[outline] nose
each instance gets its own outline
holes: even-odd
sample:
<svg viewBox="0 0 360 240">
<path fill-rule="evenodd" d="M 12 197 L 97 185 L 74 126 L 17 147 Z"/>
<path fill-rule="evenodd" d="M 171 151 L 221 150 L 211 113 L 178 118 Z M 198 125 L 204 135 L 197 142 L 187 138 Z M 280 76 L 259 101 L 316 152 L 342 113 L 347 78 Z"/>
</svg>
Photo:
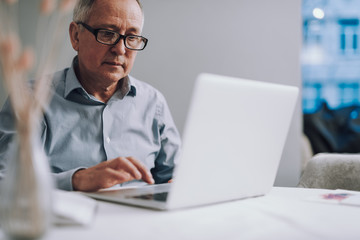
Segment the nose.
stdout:
<svg viewBox="0 0 360 240">
<path fill-rule="evenodd" d="M 126 47 L 125 46 L 124 41 L 125 40 L 121 39 L 120 40 L 116 45 L 112 46 L 110 50 L 112 51 L 110 52 L 116 53 L 118 55 L 125 55 L 126 51 Z"/>
</svg>

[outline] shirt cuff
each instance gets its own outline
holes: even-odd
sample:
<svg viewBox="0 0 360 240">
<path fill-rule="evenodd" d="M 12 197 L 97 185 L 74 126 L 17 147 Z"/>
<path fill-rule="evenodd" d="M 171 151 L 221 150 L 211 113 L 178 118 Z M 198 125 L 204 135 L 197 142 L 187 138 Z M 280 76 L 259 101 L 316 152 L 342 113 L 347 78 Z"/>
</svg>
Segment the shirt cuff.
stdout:
<svg viewBox="0 0 360 240">
<path fill-rule="evenodd" d="M 72 178 L 74 173 L 82 169 L 87 169 L 83 167 L 80 167 L 78 168 L 67 171 L 59 173 L 52 173 L 53 176 L 56 184 L 56 187 L 59 189 L 67 191 L 73 191 Z"/>
</svg>

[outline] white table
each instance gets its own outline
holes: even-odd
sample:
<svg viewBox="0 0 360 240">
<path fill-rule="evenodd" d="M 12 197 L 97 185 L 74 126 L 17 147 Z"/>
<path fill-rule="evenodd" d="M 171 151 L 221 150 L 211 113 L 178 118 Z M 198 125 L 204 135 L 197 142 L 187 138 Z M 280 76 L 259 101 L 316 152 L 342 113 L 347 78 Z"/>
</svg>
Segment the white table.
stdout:
<svg viewBox="0 0 360 240">
<path fill-rule="evenodd" d="M 135 239 L 176 239 L 214 239 L 218 240 L 241 239 L 285 239 L 290 240 L 299 239 L 303 240 L 316 239 L 342 239 L 346 240 L 353 239 L 360 239 L 360 207 L 356 207 L 333 204 L 327 204 L 309 201 L 307 197 L 316 196 L 330 190 L 291 188 L 283 188 L 275 187 L 267 196 L 224 203 L 203 207 L 166 212 L 150 210 L 100 201 L 98 211 L 92 224 L 86 227 L 76 226 L 54 227 L 44 239 L 53 240 L 68 240 L 72 239 L 101 240 L 122 239 L 126 240 Z"/>
</svg>

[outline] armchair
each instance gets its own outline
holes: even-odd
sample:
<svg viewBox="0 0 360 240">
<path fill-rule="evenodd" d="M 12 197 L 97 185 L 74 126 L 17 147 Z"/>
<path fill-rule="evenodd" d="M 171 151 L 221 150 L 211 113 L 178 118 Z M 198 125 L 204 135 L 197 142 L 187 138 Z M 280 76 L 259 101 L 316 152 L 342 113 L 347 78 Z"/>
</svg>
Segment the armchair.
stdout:
<svg viewBox="0 0 360 240">
<path fill-rule="evenodd" d="M 297 187 L 312 188 L 335 189 L 344 189 L 351 190 L 360 191 L 360 154 L 349 154 L 327 153 L 319 153 L 312 157 L 308 162 L 304 170 L 299 183 Z"/>
</svg>

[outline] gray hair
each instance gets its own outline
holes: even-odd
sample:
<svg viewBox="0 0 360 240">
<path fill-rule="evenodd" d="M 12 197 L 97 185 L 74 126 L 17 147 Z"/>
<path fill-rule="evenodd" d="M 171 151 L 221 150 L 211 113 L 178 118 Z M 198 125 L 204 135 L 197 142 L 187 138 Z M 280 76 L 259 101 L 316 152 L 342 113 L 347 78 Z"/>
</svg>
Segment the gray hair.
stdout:
<svg viewBox="0 0 360 240">
<path fill-rule="evenodd" d="M 76 22 L 86 22 L 88 19 L 92 9 L 92 7 L 96 0 L 78 0 L 74 8 L 73 15 L 73 21 Z M 136 0 L 136 1 L 140 7 L 144 17 L 144 15 L 142 5 L 140 2 L 140 0 Z"/>
</svg>

